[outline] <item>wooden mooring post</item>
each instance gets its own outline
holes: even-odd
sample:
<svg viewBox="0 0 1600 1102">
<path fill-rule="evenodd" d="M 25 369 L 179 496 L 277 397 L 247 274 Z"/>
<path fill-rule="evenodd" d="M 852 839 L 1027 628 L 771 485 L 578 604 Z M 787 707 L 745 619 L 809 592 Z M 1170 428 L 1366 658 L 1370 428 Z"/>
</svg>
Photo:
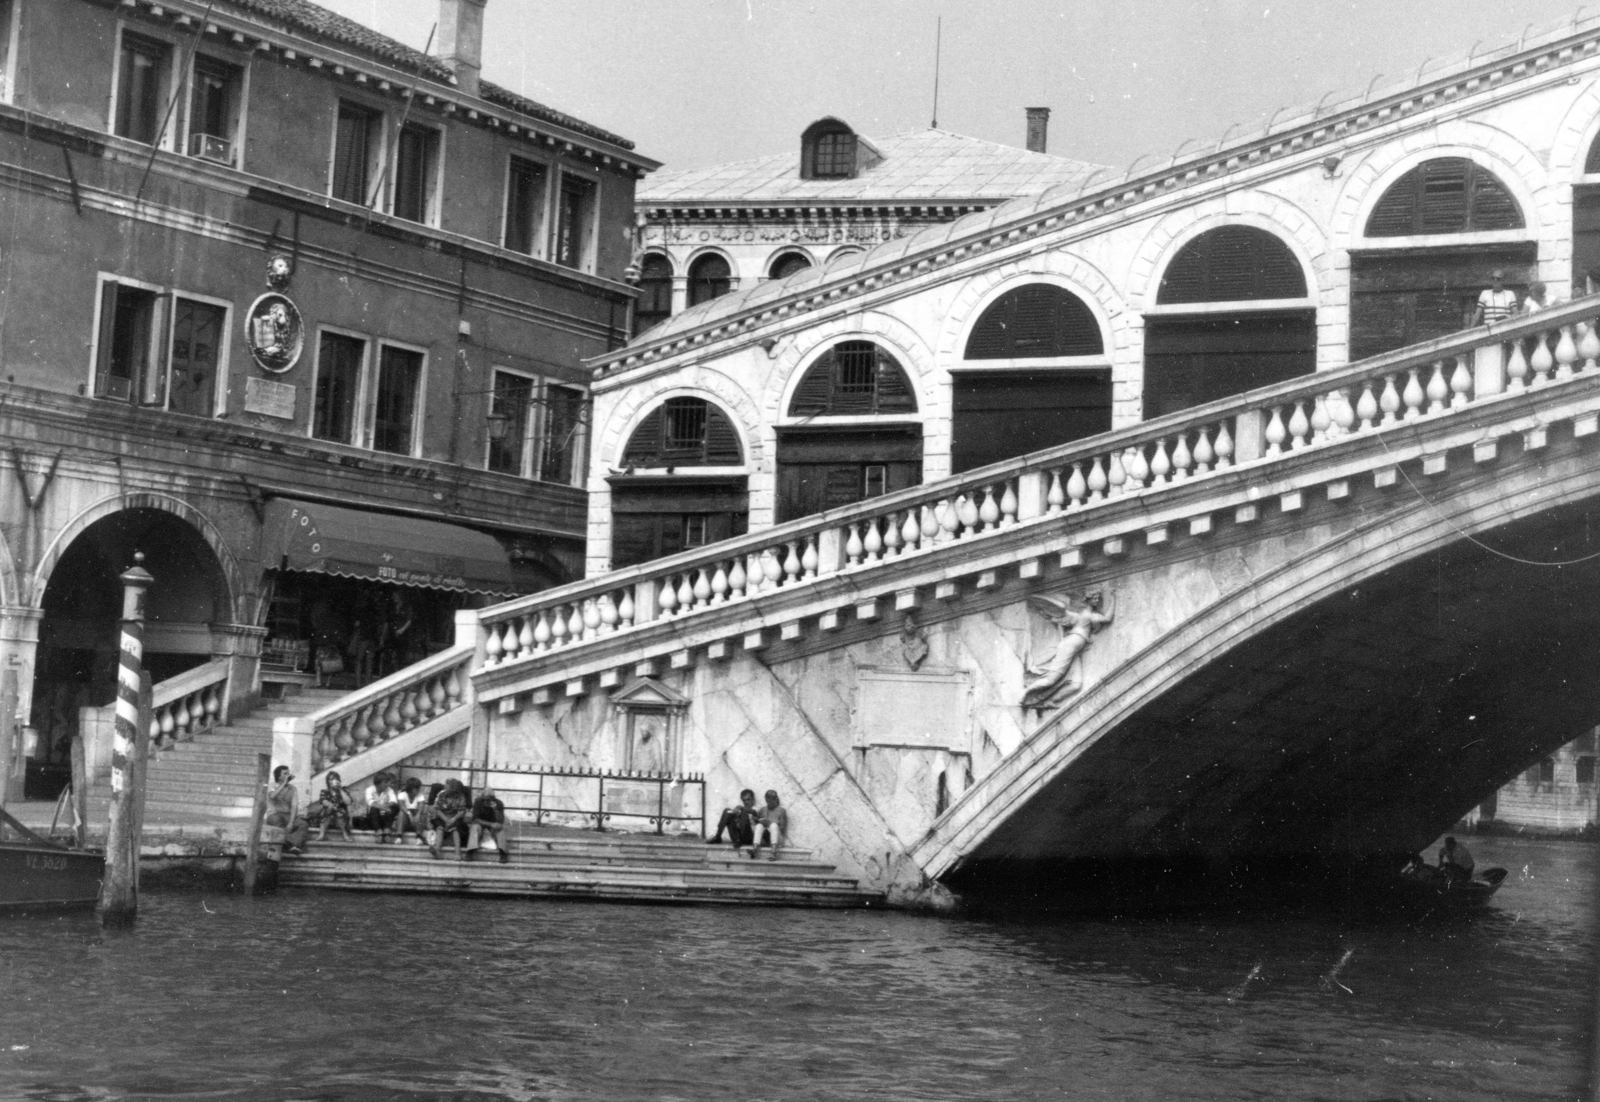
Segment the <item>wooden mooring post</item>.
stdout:
<svg viewBox="0 0 1600 1102">
<path fill-rule="evenodd" d="M 243 890 L 246 895 L 253 895 L 257 892 L 263 825 L 267 804 L 267 792 L 271 770 L 271 757 L 267 754 L 259 754 L 256 776 L 251 824 L 248 835 L 246 857 L 243 875 Z"/>
<path fill-rule="evenodd" d="M 148 715 L 141 715 L 143 642 L 146 594 L 154 579 L 142 566 L 143 554 L 135 553 L 135 565 L 120 576 L 124 589 L 113 741 L 111 785 L 112 794 L 107 826 L 105 871 L 97 911 L 103 925 L 130 925 L 137 916 L 139 841 L 137 831 L 143 816 L 143 756 L 148 746 Z"/>
</svg>

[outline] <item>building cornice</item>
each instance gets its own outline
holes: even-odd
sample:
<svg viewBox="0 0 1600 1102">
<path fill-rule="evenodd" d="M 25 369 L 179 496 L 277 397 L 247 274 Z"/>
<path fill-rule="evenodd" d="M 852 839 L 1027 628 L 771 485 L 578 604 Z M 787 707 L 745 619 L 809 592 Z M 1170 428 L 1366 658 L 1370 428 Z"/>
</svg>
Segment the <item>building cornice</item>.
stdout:
<svg viewBox="0 0 1600 1102">
<path fill-rule="evenodd" d="M 1029 250 L 1037 237 L 1079 227 L 1101 230 L 1110 218 L 1146 217 L 1173 196 L 1186 201 L 1196 192 L 1238 186 L 1241 179 L 1300 169 L 1318 153 L 1385 136 L 1399 122 L 1437 121 L 1437 117 L 1468 102 L 1519 84 L 1532 92 L 1535 80 L 1600 54 L 1600 14 L 1581 34 L 1573 27 L 1457 64 L 1427 80 L 1412 81 L 1397 90 L 1364 95 L 1348 105 L 1318 106 L 1279 124 L 1274 116 L 1257 136 L 1226 146 L 1227 133 L 1213 150 L 1133 175 L 1044 208 L 1032 207 L 958 237 L 945 237 L 920 249 L 815 282 L 788 296 L 762 299 L 758 304 L 652 340 L 647 335 L 627 348 L 590 359 L 597 381 L 595 393 L 650 375 L 681 355 L 703 355 L 705 345 L 727 341 L 735 345 L 753 342 L 755 331 L 795 318 L 810 326 L 850 299 L 849 312 L 870 308 L 861 297 L 907 285 L 923 286 L 929 275 L 984 258 L 998 264 L 1000 255 Z"/>
</svg>

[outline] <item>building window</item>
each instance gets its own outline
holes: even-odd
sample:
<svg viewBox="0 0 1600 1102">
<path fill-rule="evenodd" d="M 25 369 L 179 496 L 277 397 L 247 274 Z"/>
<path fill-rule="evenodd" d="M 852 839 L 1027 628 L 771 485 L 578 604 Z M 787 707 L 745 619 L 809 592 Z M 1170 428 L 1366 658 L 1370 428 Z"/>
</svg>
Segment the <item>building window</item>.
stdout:
<svg viewBox="0 0 1600 1102">
<path fill-rule="evenodd" d="M 731 420 L 725 412 L 703 399 L 691 397 L 670 398 L 646 416 L 632 434 L 624 451 L 622 461 L 626 467 L 741 465 L 743 459 L 738 437 Z"/>
<path fill-rule="evenodd" d="M 583 470 L 584 418 L 586 395 L 581 389 L 553 384 L 546 384 L 538 477 L 542 481 L 571 485 L 580 484 Z"/>
<path fill-rule="evenodd" d="M 144 144 L 156 145 L 162 135 L 170 53 L 170 46 L 129 33 L 123 33 L 121 45 L 116 103 L 115 132 L 119 135 Z"/>
<path fill-rule="evenodd" d="M 397 146 L 392 212 L 396 217 L 419 223 L 431 223 L 438 162 L 439 132 L 408 122 L 400 131 Z"/>
<path fill-rule="evenodd" d="M 802 135 L 801 174 L 803 179 L 853 178 L 857 173 L 857 137 L 846 124 L 836 119 L 824 119 L 812 124 Z"/>
<path fill-rule="evenodd" d="M 1526 225 L 1517 203 L 1503 183 L 1492 173 L 1466 158 L 1448 157 L 1429 160 L 1408 172 L 1387 189 L 1368 218 L 1366 237 L 1385 237 L 1521 229 Z"/>
<path fill-rule="evenodd" d="M 1164 272 L 1157 294 L 1158 305 L 1276 299 L 1306 299 L 1307 285 L 1302 267 L 1293 252 L 1279 238 L 1264 230 L 1249 226 L 1225 226 L 1202 234 L 1182 247 Z"/>
<path fill-rule="evenodd" d="M 769 270 L 769 278 L 775 280 L 782 279 L 813 266 L 810 258 L 803 253 L 795 252 L 785 252 L 779 254 L 773 261 Z"/>
<path fill-rule="evenodd" d="M 1079 298 L 1064 289 L 1049 284 L 1036 284 L 1015 289 L 1004 294 L 983 312 L 968 338 L 964 358 L 970 360 L 1083 356 L 1100 356 L 1104 350 L 1100 327 L 1094 315 Z"/>
<path fill-rule="evenodd" d="M 334 198 L 360 205 L 367 205 L 373 201 L 368 189 L 376 154 L 380 115 L 361 106 L 340 100 L 337 115 L 331 193 Z"/>
<path fill-rule="evenodd" d="M 646 256 L 641 263 L 638 287 L 639 295 L 636 303 L 634 317 L 634 334 L 638 335 L 671 316 L 674 272 L 670 260 L 662 254 L 653 253 Z"/>
<path fill-rule="evenodd" d="M 543 164 L 514 157 L 510 161 L 506 197 L 504 248 L 529 255 L 536 254 L 543 224 L 547 170 Z"/>
<path fill-rule="evenodd" d="M 356 419 L 355 414 L 366 355 L 367 342 L 359 338 L 324 332 L 320 340 L 314 396 L 312 435 L 318 439 L 347 444 L 355 444 Z"/>
<path fill-rule="evenodd" d="M 177 296 L 174 307 L 169 380 L 168 409 L 198 416 L 212 416 L 215 410 L 215 397 L 221 352 L 226 336 L 226 308 Z"/>
<path fill-rule="evenodd" d="M 1576 782 L 1581 785 L 1590 785 L 1594 783 L 1595 765 L 1595 757 L 1590 755 L 1583 755 L 1576 758 Z"/>
<path fill-rule="evenodd" d="M 531 405 L 536 393 L 536 379 L 498 369 L 495 374 L 491 412 L 494 416 L 505 418 L 505 431 L 499 439 L 490 437 L 486 465 L 489 470 L 520 476 L 530 476 L 532 428 Z"/>
<path fill-rule="evenodd" d="M 789 409 L 790 416 L 847 415 L 916 413 L 916 399 L 902 368 L 888 352 L 869 341 L 844 341 L 827 350 L 808 370 L 796 390 Z"/>
<path fill-rule="evenodd" d="M 1554 783 L 1555 763 L 1552 757 L 1546 757 L 1538 764 L 1538 780 L 1541 785 L 1550 785 Z"/>
<path fill-rule="evenodd" d="M 193 67 L 190 103 L 188 151 L 190 155 L 234 166 L 243 74 L 238 67 L 205 57 L 196 57 Z"/>
<path fill-rule="evenodd" d="M 416 431 L 416 419 L 423 364 L 422 353 L 384 345 L 381 350 L 374 405 L 372 446 L 375 450 L 404 455 L 412 454 Z"/>
<path fill-rule="evenodd" d="M 596 183 L 563 173 L 560 182 L 553 254 L 552 259 L 558 264 L 577 269 L 586 269 L 591 266 L 592 224 L 594 218 Z"/>
<path fill-rule="evenodd" d="M 697 258 L 690 267 L 688 275 L 688 306 L 694 306 L 712 300 L 728 293 L 731 288 L 731 269 L 726 259 L 719 254 L 709 253 Z"/>
<path fill-rule="evenodd" d="M 490 470 L 567 485 L 577 484 L 582 473 L 586 396 L 582 389 L 548 382 L 509 371 L 496 370 L 492 412 L 507 419 L 501 439 L 490 439 L 486 465 Z"/>
</svg>

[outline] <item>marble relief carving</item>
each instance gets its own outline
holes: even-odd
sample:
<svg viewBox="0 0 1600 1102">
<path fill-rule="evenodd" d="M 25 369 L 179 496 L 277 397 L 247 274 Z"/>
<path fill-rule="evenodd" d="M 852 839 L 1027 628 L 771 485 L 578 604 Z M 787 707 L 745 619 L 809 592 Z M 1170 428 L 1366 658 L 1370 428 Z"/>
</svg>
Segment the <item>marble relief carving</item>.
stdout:
<svg viewBox="0 0 1600 1102">
<path fill-rule="evenodd" d="M 1040 595 L 1029 598 L 1029 606 L 1059 630 L 1060 638 L 1051 652 L 1035 664 L 1031 654 L 1024 658 L 1025 678 L 1022 705 L 1026 708 L 1044 709 L 1083 687 L 1081 673 L 1074 677 L 1074 667 L 1096 632 L 1112 621 L 1114 612 L 1105 602 L 1102 592 L 1092 592 L 1077 600 Z"/>
</svg>

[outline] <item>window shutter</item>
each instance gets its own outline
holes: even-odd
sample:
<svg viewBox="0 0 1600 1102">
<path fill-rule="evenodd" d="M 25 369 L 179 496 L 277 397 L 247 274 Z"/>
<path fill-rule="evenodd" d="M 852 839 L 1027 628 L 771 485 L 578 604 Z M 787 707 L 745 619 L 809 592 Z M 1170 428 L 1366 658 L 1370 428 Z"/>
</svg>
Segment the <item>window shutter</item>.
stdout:
<svg viewBox="0 0 1600 1102">
<path fill-rule="evenodd" d="M 915 413 L 917 409 L 915 395 L 902 368 L 887 352 L 880 348 L 877 351 L 877 407 L 875 413 Z"/>
<path fill-rule="evenodd" d="M 662 446 L 664 413 L 662 408 L 658 407 L 643 420 L 633 433 L 623 454 L 622 461 L 624 466 L 648 466 L 653 465 L 661 451 Z"/>
<path fill-rule="evenodd" d="M 1501 181 L 1491 173 L 1473 166 L 1477 170 L 1473 173 L 1471 228 L 1477 230 L 1518 229 L 1525 225 L 1518 206 Z"/>
<path fill-rule="evenodd" d="M 1467 228 L 1467 180 L 1469 163 L 1463 158 L 1441 158 L 1425 163 L 1421 168 L 1419 203 L 1420 217 L 1416 225 L 1416 232 L 1427 234 L 1461 232 Z"/>
<path fill-rule="evenodd" d="M 1004 295 L 987 310 L 974 327 L 965 352 L 965 359 L 1026 358 L 1102 354 L 1103 346 L 1099 326 L 1090 310 L 1080 299 L 1061 288 L 1045 284 L 1021 287 Z"/>
<path fill-rule="evenodd" d="M 1306 284 L 1300 264 L 1288 247 L 1272 233 L 1250 226 L 1226 226 L 1207 232 L 1185 245 L 1172 261 L 1162 279 L 1157 299 L 1160 304 L 1239 301 L 1306 297 Z"/>
<path fill-rule="evenodd" d="M 1399 236 L 1417 234 L 1440 234 L 1523 228 L 1525 224 L 1519 207 L 1503 183 L 1491 172 L 1466 158 L 1446 157 L 1428 161 L 1399 178 L 1382 197 L 1369 218 L 1365 234 L 1370 237 Z"/>
<path fill-rule="evenodd" d="M 1367 237 L 1399 236 L 1413 234 L 1413 226 L 1417 219 L 1416 208 L 1416 194 L 1418 187 L 1419 170 L 1415 169 L 1402 177 L 1382 196 L 1369 218 L 1366 230 Z"/>
<path fill-rule="evenodd" d="M 721 409 L 711 405 L 708 410 L 705 445 L 705 461 L 707 465 L 739 465 L 743 461 L 737 434 L 729 417 Z"/>
<path fill-rule="evenodd" d="M 813 416 L 825 414 L 829 411 L 834 356 L 830 349 L 820 357 L 805 374 L 795 392 L 789 411 L 791 416 Z"/>
</svg>

